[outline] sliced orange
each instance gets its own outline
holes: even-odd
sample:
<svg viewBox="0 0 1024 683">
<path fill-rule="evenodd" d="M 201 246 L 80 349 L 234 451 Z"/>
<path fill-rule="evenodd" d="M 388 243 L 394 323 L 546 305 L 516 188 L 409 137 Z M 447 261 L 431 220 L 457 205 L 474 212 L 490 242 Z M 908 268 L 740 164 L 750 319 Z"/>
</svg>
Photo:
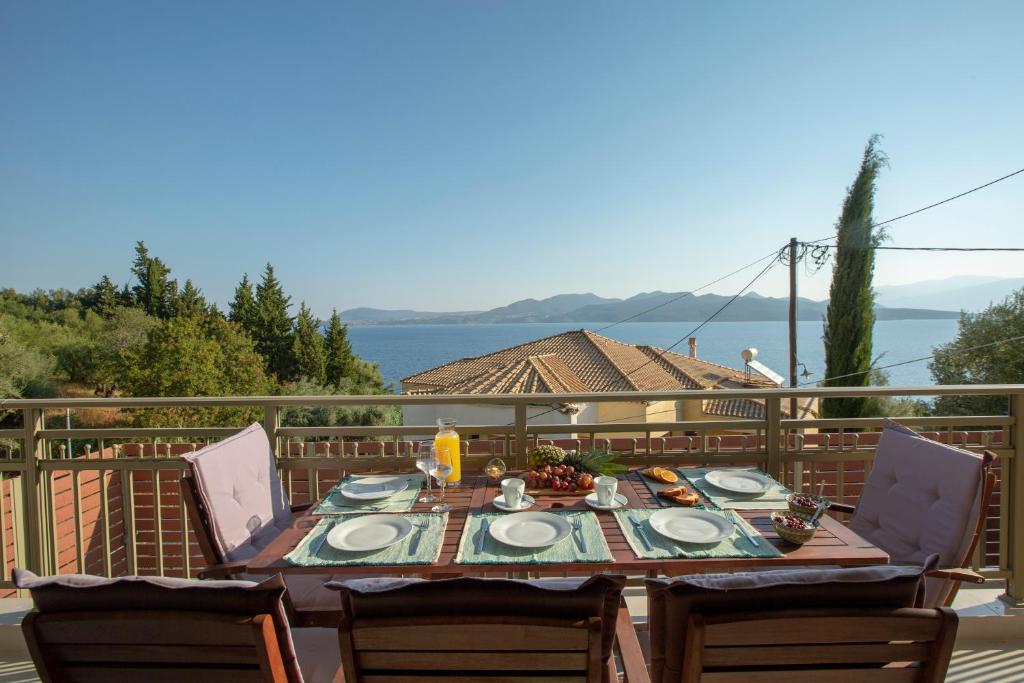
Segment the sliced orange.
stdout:
<svg viewBox="0 0 1024 683">
<path fill-rule="evenodd" d="M 670 470 L 658 467 L 654 467 L 650 470 L 652 478 L 667 484 L 672 484 L 678 482 L 678 476 Z"/>
</svg>

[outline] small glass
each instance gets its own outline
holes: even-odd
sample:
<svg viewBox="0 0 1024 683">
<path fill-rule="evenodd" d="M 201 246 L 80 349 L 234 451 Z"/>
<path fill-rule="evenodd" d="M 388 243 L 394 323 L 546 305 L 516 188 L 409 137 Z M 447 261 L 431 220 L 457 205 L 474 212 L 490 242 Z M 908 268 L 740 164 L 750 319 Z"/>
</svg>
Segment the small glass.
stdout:
<svg viewBox="0 0 1024 683">
<path fill-rule="evenodd" d="M 451 510 L 451 506 L 444 500 L 447 482 L 447 478 L 452 474 L 453 469 L 448 450 L 444 448 L 435 445 L 434 450 L 435 457 L 433 462 L 433 466 L 430 472 L 436 479 L 441 489 L 440 502 L 431 508 L 432 512 L 439 513 Z"/>
<path fill-rule="evenodd" d="M 507 468 L 504 462 L 498 458 L 492 458 L 484 467 L 484 472 L 492 483 L 498 483 L 504 476 L 507 471 Z"/>
<path fill-rule="evenodd" d="M 431 486 L 431 476 L 437 462 L 434 446 L 432 442 L 421 442 L 417 452 L 416 467 L 425 474 L 427 490 L 424 496 L 417 499 L 422 503 L 430 503 L 434 502 L 438 499 L 432 495 Z"/>
</svg>

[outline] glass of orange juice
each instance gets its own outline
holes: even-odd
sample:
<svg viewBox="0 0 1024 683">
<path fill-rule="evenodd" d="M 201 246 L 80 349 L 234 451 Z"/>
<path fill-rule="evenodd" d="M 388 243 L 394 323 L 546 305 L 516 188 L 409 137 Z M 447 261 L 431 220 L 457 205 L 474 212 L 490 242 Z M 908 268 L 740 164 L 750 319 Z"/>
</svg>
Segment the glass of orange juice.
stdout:
<svg viewBox="0 0 1024 683">
<path fill-rule="evenodd" d="M 446 477 L 447 486 L 460 486 L 461 479 L 460 436 L 455 430 L 456 420 L 448 418 L 439 418 L 437 422 L 439 430 L 434 439 L 434 444 L 440 458 L 440 453 L 445 452 L 452 472 Z"/>
</svg>

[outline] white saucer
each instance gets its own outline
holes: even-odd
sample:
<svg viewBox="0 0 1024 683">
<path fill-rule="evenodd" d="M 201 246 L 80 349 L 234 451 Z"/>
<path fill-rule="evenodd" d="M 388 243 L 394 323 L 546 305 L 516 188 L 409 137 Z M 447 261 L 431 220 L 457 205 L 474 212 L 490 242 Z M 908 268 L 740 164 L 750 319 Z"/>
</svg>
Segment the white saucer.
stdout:
<svg viewBox="0 0 1024 683">
<path fill-rule="evenodd" d="M 506 512 L 515 512 L 525 510 L 531 507 L 535 504 L 535 499 L 531 496 L 524 494 L 519 508 L 514 508 L 507 505 L 503 494 L 499 494 L 492 501 L 495 507 Z"/>
<path fill-rule="evenodd" d="M 603 506 L 598 503 L 597 494 L 594 492 L 587 495 L 583 500 L 591 507 L 598 510 L 605 510 L 605 511 L 618 509 L 627 506 L 629 500 L 622 494 L 616 494 L 610 506 Z"/>
</svg>

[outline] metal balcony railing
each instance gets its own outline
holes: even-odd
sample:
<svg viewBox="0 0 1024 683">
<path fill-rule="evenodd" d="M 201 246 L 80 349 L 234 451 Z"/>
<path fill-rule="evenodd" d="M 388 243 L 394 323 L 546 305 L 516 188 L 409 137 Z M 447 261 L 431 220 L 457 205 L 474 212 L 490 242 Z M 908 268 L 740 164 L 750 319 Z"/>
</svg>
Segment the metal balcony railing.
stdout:
<svg viewBox="0 0 1024 683">
<path fill-rule="evenodd" d="M 686 465 L 737 463 L 756 464 L 795 489 L 815 491 L 823 484 L 825 496 L 854 504 L 870 468 L 882 419 L 784 419 L 782 410 L 794 398 L 803 401 L 837 396 L 904 396 L 991 395 L 1008 397 L 1009 414 L 938 417 L 893 417 L 930 437 L 975 451 L 992 450 L 999 456 L 997 492 L 988 513 L 986 532 L 972 563 L 979 572 L 1007 580 L 1007 600 L 1024 604 L 1024 464 L 1024 440 L 1020 432 L 1024 413 L 1024 385 L 967 385 L 961 386 L 765 389 L 524 395 L 410 395 L 72 399 L 0 400 L 0 415 L 17 428 L 0 429 L 0 590 L 13 594 L 10 576 L 13 566 L 24 566 L 41 573 L 148 574 L 191 576 L 202 564 L 201 553 L 189 528 L 178 485 L 184 464 L 178 456 L 225 437 L 245 426 L 64 428 L 66 414 L 95 408 L 146 409 L 247 407 L 262 412 L 262 423 L 275 448 L 284 484 L 293 503 L 319 497 L 350 471 L 413 468 L 413 436 L 434 433 L 434 425 L 295 427 L 281 424 L 282 411 L 290 406 L 383 406 L 448 405 L 504 407 L 509 418 L 494 424 L 460 425 L 466 470 L 480 469 L 491 457 L 503 457 L 510 469 L 525 467 L 527 450 L 536 442 L 555 442 L 570 448 L 611 447 L 625 464 L 668 463 Z M 537 405 L 635 403 L 639 416 L 589 423 L 533 424 L 529 414 Z M 732 398 L 764 401 L 764 419 L 659 419 L 694 413 L 681 408 L 689 402 Z"/>
</svg>

